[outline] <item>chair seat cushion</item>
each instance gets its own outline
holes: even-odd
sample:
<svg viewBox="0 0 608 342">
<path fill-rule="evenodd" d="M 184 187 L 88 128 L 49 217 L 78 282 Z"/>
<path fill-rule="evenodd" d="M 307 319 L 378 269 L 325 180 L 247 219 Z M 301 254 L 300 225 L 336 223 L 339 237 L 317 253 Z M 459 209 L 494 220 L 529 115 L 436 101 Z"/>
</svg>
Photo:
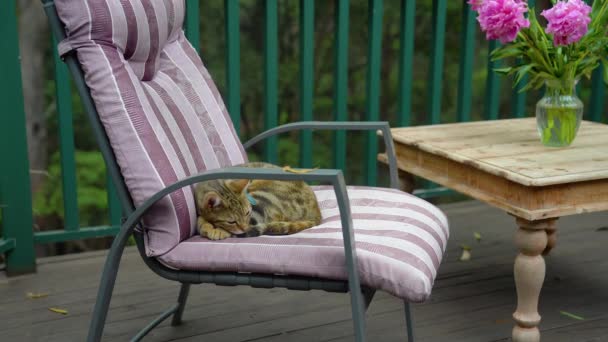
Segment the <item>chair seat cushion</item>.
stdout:
<svg viewBox="0 0 608 342">
<path fill-rule="evenodd" d="M 447 219 L 441 211 L 431 204 L 412 195 L 393 189 L 365 187 L 348 187 L 354 226 L 359 272 L 362 284 L 385 291 L 412 302 L 424 301 L 430 294 L 449 235 Z M 174 249 L 158 258 L 161 262 L 170 267 L 183 270 L 241 272 L 306 276 L 340 280 L 347 280 L 339 211 L 333 187 L 313 187 L 322 212 L 323 221 L 320 225 L 293 235 L 279 236 L 265 236 L 250 238 L 231 238 L 220 241 L 212 241 L 196 235 L 178 244 Z"/>
</svg>

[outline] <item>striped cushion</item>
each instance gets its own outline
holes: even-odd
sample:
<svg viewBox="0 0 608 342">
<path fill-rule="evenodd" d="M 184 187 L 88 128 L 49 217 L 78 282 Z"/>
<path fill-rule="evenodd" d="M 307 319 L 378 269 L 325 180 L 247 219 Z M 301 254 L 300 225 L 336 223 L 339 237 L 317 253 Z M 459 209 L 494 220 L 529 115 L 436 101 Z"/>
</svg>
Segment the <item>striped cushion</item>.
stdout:
<svg viewBox="0 0 608 342">
<path fill-rule="evenodd" d="M 96 106 L 125 181 L 136 206 L 171 183 L 201 171 L 243 163 L 246 157 L 220 95 L 196 52 L 185 38 L 182 28 L 185 8 L 183 0 L 154 0 L 138 1 L 116 0 L 55 0 L 60 18 L 66 26 L 68 38 L 59 44 L 61 53 L 75 49 Z M 186 188 L 175 192 L 158 203 L 143 220 L 146 236 L 146 248 L 149 256 L 162 255 L 195 232 L 196 213 L 192 190 Z"/>
<path fill-rule="evenodd" d="M 349 187 L 348 192 L 351 204 L 360 274 L 362 283 L 371 287 L 384 290 L 399 297 L 414 302 L 424 301 L 429 296 L 449 235 L 447 219 L 441 211 L 424 200 L 397 190 L 361 187 Z M 251 272 L 307 276 L 346 280 L 347 278 L 339 212 L 333 189 L 329 187 L 315 187 L 315 192 L 321 208 L 323 220 L 321 225 L 290 236 L 264 236 L 253 238 L 232 238 L 220 241 L 212 241 L 195 236 L 181 243 L 170 252 L 158 258 L 161 262 L 170 267 L 187 270 L 212 271 Z"/>
</svg>

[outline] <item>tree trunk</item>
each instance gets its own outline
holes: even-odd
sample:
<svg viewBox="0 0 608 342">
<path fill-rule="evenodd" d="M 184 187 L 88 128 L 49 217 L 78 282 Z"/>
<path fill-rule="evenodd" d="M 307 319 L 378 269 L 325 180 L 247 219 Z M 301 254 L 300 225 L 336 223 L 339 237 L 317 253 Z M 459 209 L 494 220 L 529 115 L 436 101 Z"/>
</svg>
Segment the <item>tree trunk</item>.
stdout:
<svg viewBox="0 0 608 342">
<path fill-rule="evenodd" d="M 47 141 L 47 128 L 44 107 L 44 54 L 48 41 L 48 26 L 41 2 L 36 0 L 18 0 L 19 12 L 19 45 L 21 58 L 23 91 L 26 117 L 28 149 L 32 189 L 33 194 L 39 189 L 45 177 L 48 160 Z"/>
</svg>

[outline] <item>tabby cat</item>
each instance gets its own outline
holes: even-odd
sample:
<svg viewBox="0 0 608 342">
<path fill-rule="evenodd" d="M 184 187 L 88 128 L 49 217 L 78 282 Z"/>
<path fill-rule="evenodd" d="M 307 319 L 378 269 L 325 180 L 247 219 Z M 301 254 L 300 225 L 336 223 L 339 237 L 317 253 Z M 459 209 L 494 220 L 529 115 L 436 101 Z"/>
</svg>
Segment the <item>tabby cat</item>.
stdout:
<svg viewBox="0 0 608 342">
<path fill-rule="evenodd" d="M 233 235 L 238 237 L 266 235 L 280 235 L 293 234 L 321 223 L 321 213 L 314 192 L 304 181 L 251 180 L 239 179 L 237 180 L 216 180 L 199 183 L 195 188 L 195 193 L 198 216 L 197 226 L 201 236 L 214 240 L 225 239 Z M 252 162 L 238 166 L 242 167 L 271 168 L 278 168 L 278 166 L 266 163 Z"/>
</svg>

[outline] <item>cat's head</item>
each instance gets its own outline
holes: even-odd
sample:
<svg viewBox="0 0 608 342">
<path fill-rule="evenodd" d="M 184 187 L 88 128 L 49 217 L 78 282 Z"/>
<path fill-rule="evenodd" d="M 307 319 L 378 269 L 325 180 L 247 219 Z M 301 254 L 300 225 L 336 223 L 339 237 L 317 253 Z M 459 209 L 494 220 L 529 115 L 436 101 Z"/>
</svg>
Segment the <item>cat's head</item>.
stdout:
<svg viewBox="0 0 608 342">
<path fill-rule="evenodd" d="M 250 229 L 249 222 L 251 214 L 251 204 L 247 197 L 246 191 L 250 181 L 248 180 L 223 180 L 219 188 L 215 190 L 210 190 L 202 194 L 198 194 L 197 203 L 200 213 L 207 222 L 211 223 L 214 227 L 222 229 L 234 235 L 239 235 L 246 234 Z"/>
</svg>

